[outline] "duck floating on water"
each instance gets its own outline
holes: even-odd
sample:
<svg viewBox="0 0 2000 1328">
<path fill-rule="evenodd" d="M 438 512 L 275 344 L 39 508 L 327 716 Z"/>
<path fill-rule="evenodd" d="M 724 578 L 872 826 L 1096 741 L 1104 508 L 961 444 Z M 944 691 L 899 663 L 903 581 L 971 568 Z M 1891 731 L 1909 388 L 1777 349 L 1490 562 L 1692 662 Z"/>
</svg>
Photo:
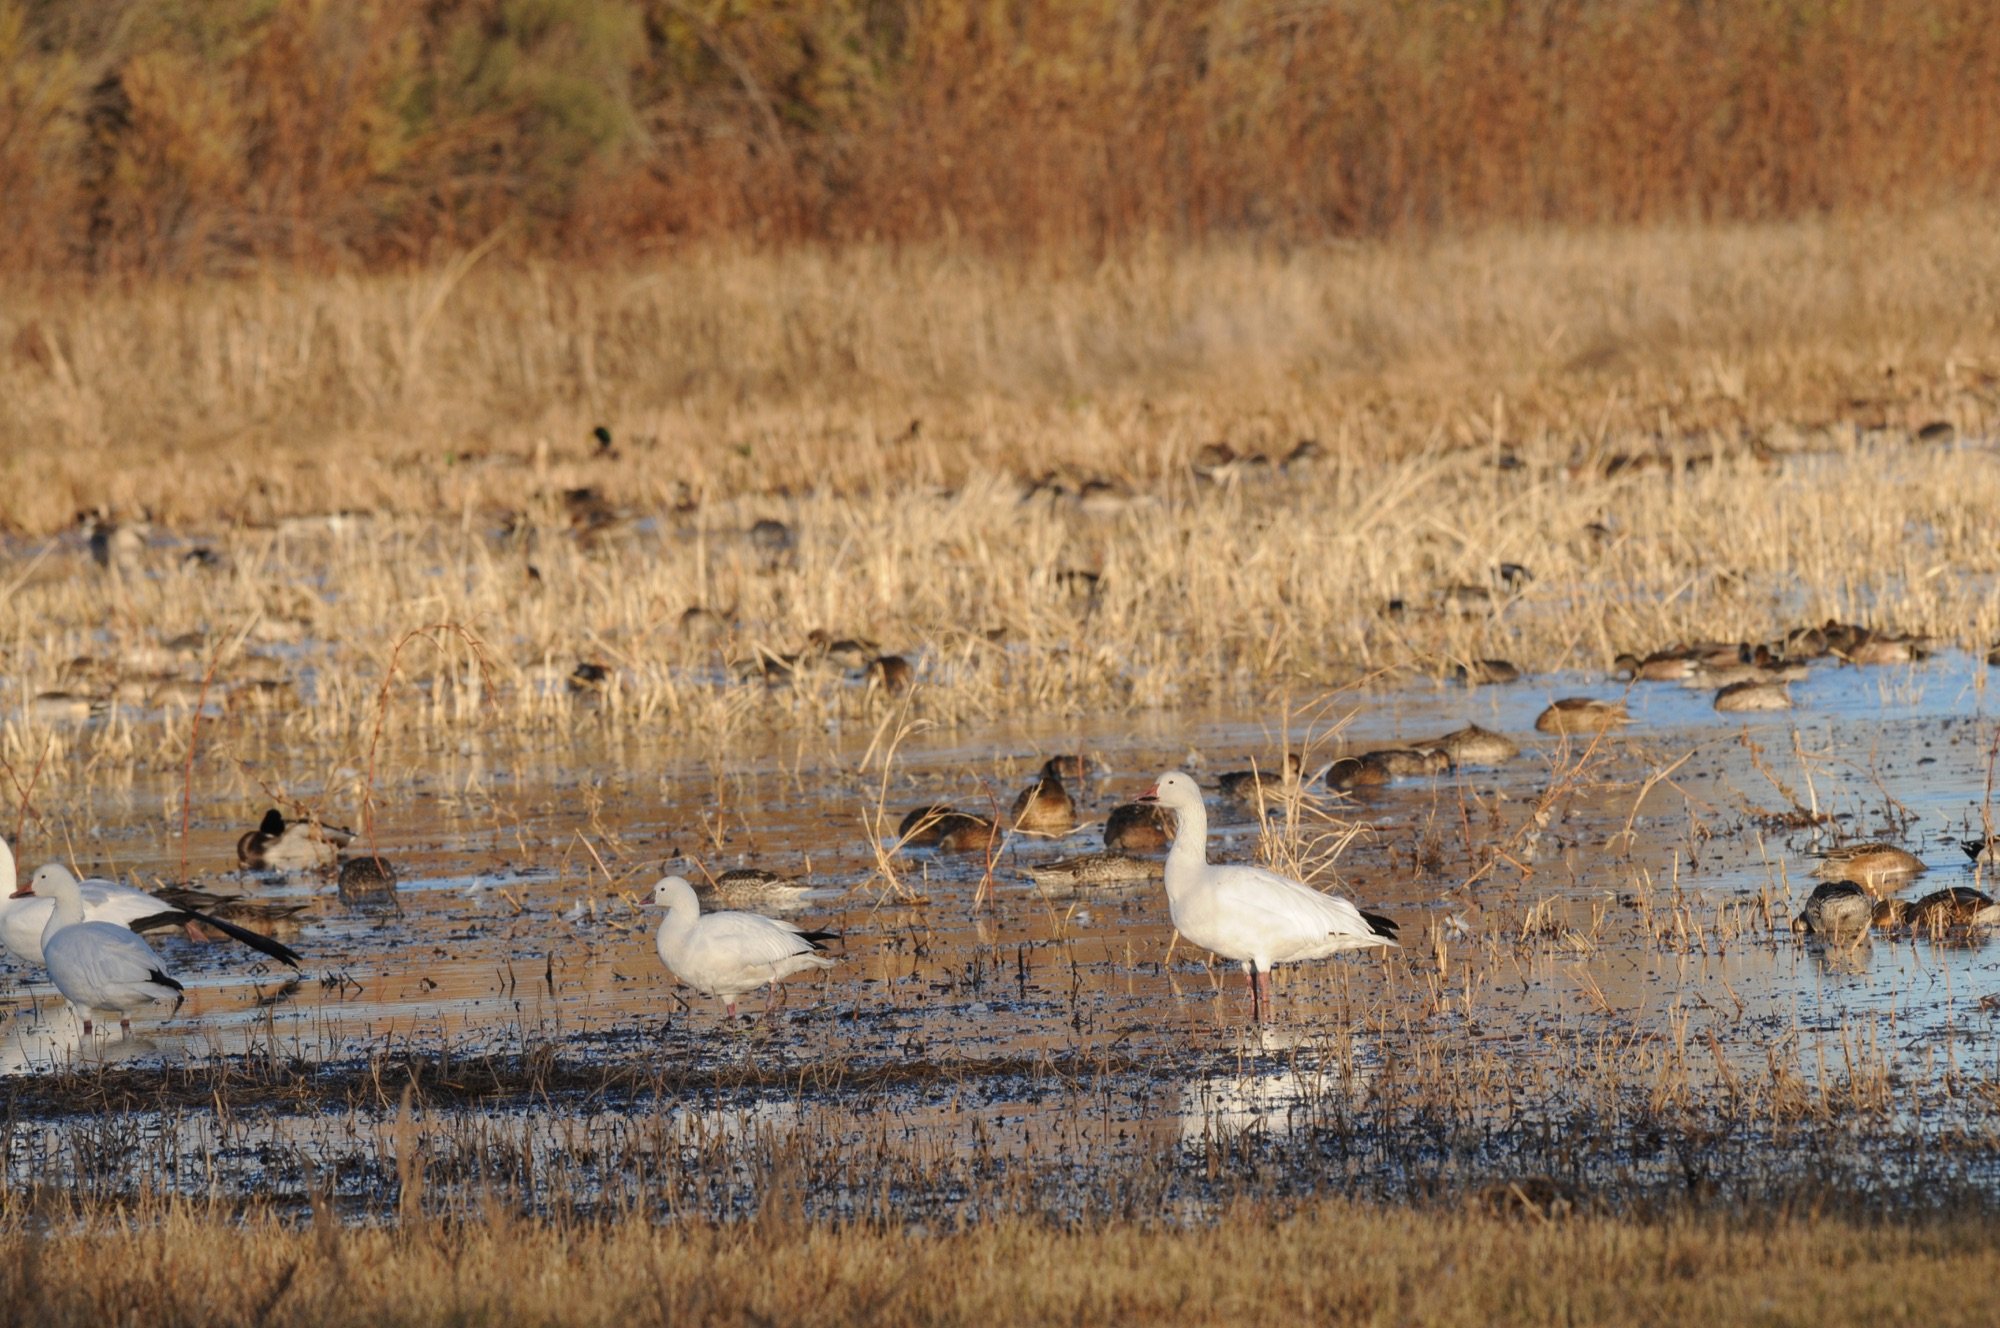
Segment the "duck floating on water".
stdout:
<svg viewBox="0 0 2000 1328">
<path fill-rule="evenodd" d="M 271 870 L 318 870 L 332 867 L 338 859 L 340 849 L 350 844 L 354 836 L 352 830 L 311 820 L 287 820 L 276 807 L 268 810 L 258 828 L 240 837 L 237 846 L 238 861 L 246 867 Z"/>
</svg>

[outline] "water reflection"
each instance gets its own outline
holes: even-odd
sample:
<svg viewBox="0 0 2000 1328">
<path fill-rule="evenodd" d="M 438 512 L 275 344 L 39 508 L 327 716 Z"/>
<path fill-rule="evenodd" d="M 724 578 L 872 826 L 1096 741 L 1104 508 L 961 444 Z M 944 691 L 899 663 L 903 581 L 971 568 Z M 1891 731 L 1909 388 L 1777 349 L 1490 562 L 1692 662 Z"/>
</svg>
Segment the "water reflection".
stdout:
<svg viewBox="0 0 2000 1328">
<path fill-rule="evenodd" d="M 1181 1085 L 1176 1113 L 1180 1140 L 1185 1145 L 1211 1146 L 1248 1133 L 1267 1138 L 1282 1137 L 1363 1103 L 1377 1072 L 1377 1063 L 1362 1056 L 1364 1042 L 1359 1035 L 1324 1035 L 1268 1026 L 1247 1035 L 1243 1068 L 1232 1074 L 1203 1074 Z"/>
<path fill-rule="evenodd" d="M 75 1016 L 50 996 L 19 1007 L 0 1040 L 0 1074 L 133 1056 L 232 1057 L 273 1045 L 301 1063 L 364 1062 L 386 1048 L 549 1049 L 561 1057 L 710 1074 L 708 1090 L 642 1110 L 685 1146 L 752 1147 L 764 1138 L 889 1139 L 915 1156 L 1089 1156 L 1242 1137 L 1284 1138 L 1327 1119 L 1371 1110 L 1380 1065 L 1417 1066 L 1415 1093 L 1477 1064 L 1485 1079 L 1463 1098 L 1496 1113 L 1582 1097 L 1614 1114 L 1627 1084 L 1681 1102 L 1719 1082 L 1778 1083 L 1771 1052 L 1795 1031 L 1892 1030 L 1869 1048 L 1950 1045 L 1949 1072 L 1993 1076 L 2000 1059 L 1981 1001 L 2000 988 L 2000 948 L 1962 937 L 1882 936 L 1854 948 L 1799 944 L 1784 929 L 1803 901 L 1810 851 L 1834 839 L 1894 838 L 1930 863 L 1933 886 L 1966 878 L 1957 841 L 1980 824 L 1992 730 L 1965 656 L 1917 668 L 1927 685 L 1885 689 L 1863 670 L 1825 667 L 1797 689 L 1801 708 L 1750 730 L 1676 687 L 1635 690 L 1633 729 L 1609 742 L 1591 778 L 1555 797 L 1560 751 L 1531 730 L 1549 696 L 1589 692 L 1584 678 L 1472 691 L 1423 684 L 1356 697 L 1348 746 L 1382 745 L 1478 724 L 1521 739 L 1528 750 L 1508 766 L 1386 787 L 1331 811 L 1368 825 L 1317 878 L 1401 920 L 1410 943 L 1393 957 L 1312 964 L 1280 973 L 1276 1024 L 1253 1030 L 1243 974 L 1174 942 L 1159 881 L 1057 897 L 1034 889 L 1025 866 L 1097 847 L 1094 841 L 1008 845 L 994 859 L 908 854 L 886 886 L 860 809 L 884 796 L 888 817 L 933 798 L 985 807 L 986 785 L 1012 790 L 1048 751 L 1090 749 L 1108 757 L 1107 773 L 1076 790 L 1079 818 L 1096 821 L 1195 746 L 1220 770 L 1315 736 L 1260 711 L 1169 712 L 953 727 L 910 734 L 890 775 L 856 781 L 873 733 L 832 731 L 799 746 L 747 732 L 722 774 L 695 752 L 631 728 L 478 735 L 478 778 L 450 748 L 402 781 L 386 760 L 376 840 L 401 871 L 400 914 L 345 910 L 322 879 L 237 876 L 230 789 L 197 790 L 188 863 L 195 880 L 304 904 L 305 978 L 289 990 L 221 948 L 158 942 L 190 993 L 183 1013 L 144 1037 L 85 1047 Z M 843 934 L 835 971 L 788 987 L 780 1017 L 746 1031 L 700 1000 L 678 1006 L 634 897 L 666 870 L 693 861 L 810 875 L 809 922 Z M 179 808 L 179 771 L 136 768 L 95 806 L 83 870 L 180 878 L 179 844 L 160 833 L 158 807 Z M 1216 856 L 1241 862 L 1257 852 L 1255 825 L 1218 825 Z M 1910 1072 L 1896 1125 L 1908 1126 L 1939 1061 Z M 1801 829 L 1787 789 L 1840 819 Z M 1784 1073 L 1816 1083 L 1821 1062 L 1806 1057 Z M 587 818 L 575 791 L 590 774 Z"/>
<path fill-rule="evenodd" d="M 90 1064 L 111 1064 L 159 1057 L 161 1044 L 140 1032 L 122 1033 L 116 1020 L 96 1023 L 91 1034 L 84 1033 L 82 1017 L 64 1000 L 53 998 L 18 1006 L 7 1020 L 4 1034 L 0 1034 L 0 1076 L 66 1070 Z"/>
</svg>

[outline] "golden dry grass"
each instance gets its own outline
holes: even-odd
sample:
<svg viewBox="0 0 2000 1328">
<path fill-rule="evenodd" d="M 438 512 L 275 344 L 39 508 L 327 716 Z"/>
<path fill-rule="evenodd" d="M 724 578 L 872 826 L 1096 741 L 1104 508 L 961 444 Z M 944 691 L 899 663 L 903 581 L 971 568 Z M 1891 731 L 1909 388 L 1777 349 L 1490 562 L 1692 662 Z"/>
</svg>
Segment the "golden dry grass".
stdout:
<svg viewBox="0 0 2000 1328">
<path fill-rule="evenodd" d="M 795 1225 L 769 1219 L 730 1227 L 619 1225 L 573 1229 L 511 1220 L 498 1209 L 467 1225 L 348 1229 L 324 1224 L 301 1231 L 255 1215 L 239 1223 L 176 1211 L 160 1219 L 125 1223 L 106 1214 L 49 1232 L 18 1224 L 0 1232 L 0 1291 L 22 1320 L 56 1326 L 116 1322 L 229 1324 L 646 1323 L 946 1324 L 1007 1322 L 1226 1323 L 1293 1320 L 1345 1324 L 1871 1324 L 1894 1318 L 1945 1325 L 1986 1323 L 1999 1256 L 1990 1230 L 1975 1218 L 1890 1228 L 1846 1220 L 1783 1216 L 1643 1222 L 1609 1217 L 1509 1220 L 1452 1211 L 1382 1210 L 1330 1201 L 1286 1218 L 1249 1206 L 1193 1230 L 1125 1224 L 1069 1231 L 1005 1220 L 956 1234 Z"/>
<path fill-rule="evenodd" d="M 1987 312 L 2000 288 L 2000 246 L 1980 209 L 1896 219 L 1483 235 L 1466 239 L 1284 250 L 1158 248 L 1085 266 L 867 249 L 751 256 L 723 251 L 633 268 L 511 267 L 490 256 L 406 276 L 335 280 L 276 276 L 242 282 L 17 292 L 0 325 L 0 390 L 13 405 L 0 427 L 8 523 L 35 534 L 60 528 L 82 505 L 147 506 L 169 524 L 359 507 L 455 517 L 566 483 L 606 483 L 615 498 L 653 510 L 673 499 L 781 491 L 850 493 L 1074 466 L 1137 482 L 1162 478 L 1206 440 L 1285 449 L 1309 435 L 1356 464 L 1503 440 L 1552 456 L 1636 433 L 1743 435 L 1949 420 L 1977 432 L 1990 415 L 2000 347 Z M 602 422 L 622 440 L 618 466 L 591 468 L 588 430 Z"/>
<path fill-rule="evenodd" d="M 275 727 L 218 716 L 203 729 L 197 779 L 308 785 L 345 814 L 377 759 L 384 783 L 427 768 L 411 748 L 499 722 L 529 728 L 593 723 L 723 769 L 745 729 L 909 722 L 1321 692 L 1382 667 L 1442 677 L 1457 659 L 1504 654 L 1533 669 L 1606 667 L 1613 652 L 1701 634 L 1750 639 L 1833 614 L 1982 646 L 2000 632 L 1990 453 L 1910 440 L 1930 420 L 1986 435 L 2000 366 L 2000 240 L 1970 212 L 1911 219 L 1533 235 L 1289 252 L 1156 250 L 1085 269 L 870 251 L 710 257 L 643 268 L 500 270 L 495 260 L 401 277 L 31 294 L 10 307 L 0 347 L 0 486 L 18 552 L 0 585 L 7 700 L 0 754 L 58 806 L 185 757 L 186 688 L 212 664 L 220 693 L 248 708 L 256 681 L 313 682 Z M 764 1219 L 734 1228 L 515 1224 L 292 1232 L 263 1215 L 57 1213 L 55 1226 L 0 1225 L 0 1299 L 38 1320 L 341 1322 L 687 1319 L 936 1322 L 1029 1318 L 1209 1321 L 1270 1312 L 1365 1322 L 1870 1322 L 1889 1313 L 1972 1322 L 1995 1255 L 1979 1222 L 1882 1228 L 1839 1220 L 1529 1222 L 1329 1204 L 1290 1218 L 1247 1207 L 1199 1229 L 990 1227 L 929 1237 Z M 1707 1071 L 1684 1022 L 1671 1040 L 1606 1055 L 1585 1032 L 1551 1065 L 1426 1034 L 1402 1074 L 1414 1093 L 1488 1107 L 1510 1072 L 1613 1120 L 1636 1088 L 1667 1112 L 1698 1101 Z M 1524 899 L 1467 959 L 1434 942 L 1413 976 L 1436 1011 L 1507 999 L 1492 974 L 1558 963 L 1600 944 L 1603 915 Z M 735 678 L 726 663 L 799 647 L 811 629 L 865 633 L 921 660 L 908 712 L 827 669 L 772 687 Z M 1730 1100 L 1775 1119 L 1860 1108 L 1888 1121 L 1892 1065 L 1874 1045 L 1844 1079 L 1821 1068 L 1814 1097 L 1780 1061 Z M 1754 901 L 1690 903 L 1640 894 L 1653 943 L 1700 950 L 1767 933 Z M 51 535 L 92 504 L 157 521 L 155 543 L 106 569 Z M 1317 466 L 1211 483 L 1189 467 L 1204 442 L 1282 455 L 1305 436 L 1326 447 Z M 123 712 L 85 729 L 47 721 L 24 704 L 58 686 L 168 714 L 172 741 Z M 1448 610 L 1453 586 L 1489 587 L 1502 560 L 1534 569 L 1519 597 Z M 1288 860 L 1320 859 L 1344 827 L 1294 813 Z M 624 519 L 580 533 L 562 491 L 588 484 Z M 1085 510 L 1075 486 L 1100 475 L 1131 494 L 1115 512 Z M 759 518 L 788 522 L 797 546 L 775 556 L 747 538 Z M 682 629 L 693 604 L 734 610 L 716 642 Z M 612 667 L 601 695 L 563 687 L 578 658 Z M 358 530 L 284 524 L 283 519 L 349 509 L 369 514 Z M 195 538 L 220 548 L 226 568 L 181 568 Z M 588 428 L 609 424 L 620 455 L 593 458 Z M 1027 494 L 1024 481 L 1054 469 L 1070 487 Z"/>
<path fill-rule="evenodd" d="M 741 256 L 611 270 L 465 264 L 401 278 L 267 281 L 25 298 L 11 313 L 1 365 L 0 484 L 8 523 L 30 537 L 0 606 L 0 639 L 18 701 L 55 687 L 159 705 L 164 675 L 184 694 L 213 658 L 221 696 L 298 672 L 271 651 L 304 645 L 318 680 L 292 731 L 354 740 L 373 724 L 394 645 L 425 623 L 461 623 L 483 642 L 484 669 L 461 636 L 397 656 L 398 675 L 430 689 L 403 717 L 545 723 L 585 713 L 673 723 L 718 756 L 745 726 L 881 714 L 881 698 L 827 668 L 775 690 L 736 684 L 728 666 L 801 650 L 810 631 L 864 635 L 917 661 L 917 714 L 932 719 L 1319 691 L 1386 666 L 1446 677 L 1458 660 L 1501 655 L 1532 669 L 1608 668 L 1614 653 L 1696 636 L 1759 640 L 1797 622 L 1839 615 L 1981 649 L 2000 633 L 1987 519 L 2000 497 L 1983 449 L 1912 442 L 1925 423 L 1978 439 L 1990 432 L 2000 349 L 1987 309 L 2000 282 L 2000 242 L 1973 212 L 1916 219 L 1525 235 L 1280 253 L 1160 250 L 1085 269 L 870 251 Z M 115 573 L 43 538 L 95 505 L 153 518 L 153 545 Z M 1307 437 L 1325 450 L 1310 467 L 1264 466 L 1212 483 L 1189 466 L 1205 443 L 1281 458 Z M 0 734 L 8 761 L 63 760 L 73 743 L 24 717 Z M 612 669 L 603 693 L 571 697 L 561 681 L 584 658 Z M 175 570 L 196 540 L 227 554 L 226 571 Z M 785 521 L 796 546 L 773 552 L 748 537 L 759 519 Z M 369 518 L 333 534 L 284 519 L 332 511 Z M 81 739 L 99 757 L 133 750 L 116 723 Z M 694 605 L 732 614 L 713 639 L 682 627 Z M 1523 563 L 1536 579 L 1488 601 L 1501 563 Z M 596 422 L 612 429 L 616 456 L 595 456 Z"/>
</svg>

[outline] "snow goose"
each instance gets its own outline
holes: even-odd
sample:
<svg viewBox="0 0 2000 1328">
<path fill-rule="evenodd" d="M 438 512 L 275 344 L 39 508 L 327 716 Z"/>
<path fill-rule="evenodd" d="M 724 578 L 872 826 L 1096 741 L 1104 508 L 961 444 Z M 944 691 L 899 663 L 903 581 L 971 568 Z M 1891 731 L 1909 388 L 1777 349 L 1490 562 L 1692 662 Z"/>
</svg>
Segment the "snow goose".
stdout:
<svg viewBox="0 0 2000 1328">
<path fill-rule="evenodd" d="M 147 943 L 127 927 L 111 922 L 86 920 L 85 900 L 78 881 L 64 869 L 43 878 L 44 869 L 36 875 L 54 903 L 40 945 L 53 983 L 82 1019 L 84 1034 L 91 1034 L 96 1011 L 117 1011 L 122 1031 L 130 1033 L 130 1011 L 154 1002 L 171 998 L 177 1011 L 183 998 L 183 986 L 165 972 L 159 958 Z"/>
<path fill-rule="evenodd" d="M 834 932 L 803 930 L 793 923 L 746 912 L 726 911 L 702 915 L 695 890 L 685 878 L 670 876 L 657 882 L 651 902 L 667 911 L 657 930 L 656 947 L 663 963 L 676 977 L 703 994 L 723 998 L 728 1014 L 735 1016 L 738 996 L 806 969 L 832 967 L 835 961 L 819 953 L 821 942 L 837 938 Z"/>
<path fill-rule="evenodd" d="M 1301 882 L 1257 866 L 1211 865 L 1206 858 L 1206 813 L 1200 788 L 1189 774 L 1177 771 L 1166 773 L 1139 800 L 1165 806 L 1176 815 L 1178 829 L 1164 870 L 1171 917 L 1178 932 L 1195 944 L 1242 965 L 1251 986 L 1255 1018 L 1261 1023 L 1269 1003 L 1268 971 L 1276 964 L 1322 958 L 1347 950 L 1395 945 L 1396 922 L 1361 910 L 1349 900 L 1317 890 Z"/>
<path fill-rule="evenodd" d="M 296 968 L 301 958 L 284 944 L 189 905 L 188 898 L 166 899 L 114 882 L 93 879 L 80 882 L 64 867 L 50 863 L 38 869 L 29 883 L 16 889 L 16 864 L 10 849 L 0 841 L 0 927 L 0 943 L 11 956 L 30 964 L 45 964 L 42 936 L 55 909 L 51 888 L 61 880 L 78 889 L 83 902 L 85 920 L 113 924 L 137 932 L 193 924 L 209 928 Z"/>
</svg>

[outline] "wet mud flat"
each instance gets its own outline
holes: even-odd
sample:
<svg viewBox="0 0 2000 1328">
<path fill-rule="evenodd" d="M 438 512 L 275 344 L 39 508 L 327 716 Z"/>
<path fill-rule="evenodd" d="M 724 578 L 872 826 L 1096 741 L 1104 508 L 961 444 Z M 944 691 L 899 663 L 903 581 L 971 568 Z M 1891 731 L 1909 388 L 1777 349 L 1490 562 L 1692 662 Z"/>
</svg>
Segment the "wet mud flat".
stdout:
<svg viewBox="0 0 2000 1328">
<path fill-rule="evenodd" d="M 1355 693 L 1304 720 L 1268 713 L 1151 711 L 1105 723 L 974 725 L 911 734 L 887 774 L 864 766 L 865 731 L 748 753 L 724 773 L 610 735 L 508 740 L 443 751 L 385 797 L 375 838 L 403 875 L 395 909 L 344 907 L 325 879 L 232 871 L 241 790 L 197 785 L 187 873 L 198 884 L 309 904 L 293 943 L 309 960 L 295 984 L 214 946 L 161 943 L 191 997 L 174 1019 L 140 1016 L 131 1042 L 90 1043 L 39 979 L 15 987 L 3 1044 L 7 1188 L 21 1199 L 173 1193 L 371 1211 L 504 1200 L 536 1210 L 732 1216 L 781 1202 L 814 1214 L 953 1221 L 1004 1211 L 1199 1218 L 1236 1199 L 1346 1195 L 1445 1199 L 1535 1177 L 1588 1204 L 1829 1202 L 1895 1209 L 1988 1204 L 2000 1178 L 1995 949 L 1982 935 L 1887 935 L 1832 949 L 1792 935 L 1819 849 L 1879 837 L 1904 845 L 1930 867 L 1904 894 L 1986 882 L 1957 841 L 1982 836 L 1995 737 L 1978 660 L 1951 654 L 1912 667 L 1814 670 L 1789 714 L 1717 716 L 1705 693 L 1563 676 L 1471 691 L 1426 685 Z M 1248 861 L 1265 833 L 1317 877 L 1401 921 L 1403 947 L 1392 955 L 1280 970 L 1274 1022 L 1254 1030 L 1241 974 L 1173 942 L 1159 884 L 1055 895 L 1030 885 L 1024 865 L 1098 846 L 1091 826 L 1066 841 L 1012 840 L 994 856 L 903 853 L 885 882 L 871 818 L 931 800 L 1009 800 L 1047 753 L 1085 749 L 1102 768 L 1079 793 L 1091 821 L 1196 752 L 1205 776 L 1308 743 L 1318 755 L 1430 735 L 1472 721 L 1518 739 L 1516 760 L 1313 801 L 1261 830 L 1254 810 L 1211 800 L 1214 857 Z M 751 864 L 812 877 L 796 915 L 842 933 L 836 970 L 789 983 L 780 1006 L 733 1023 L 663 973 L 640 899 L 662 869 L 693 875 Z M 73 814 L 81 867 L 180 879 L 180 845 L 161 832 L 179 780 L 137 769 L 89 789 Z M 1558 695 L 1627 697 L 1634 723 L 1596 743 L 1535 734 L 1534 715 Z"/>
</svg>

